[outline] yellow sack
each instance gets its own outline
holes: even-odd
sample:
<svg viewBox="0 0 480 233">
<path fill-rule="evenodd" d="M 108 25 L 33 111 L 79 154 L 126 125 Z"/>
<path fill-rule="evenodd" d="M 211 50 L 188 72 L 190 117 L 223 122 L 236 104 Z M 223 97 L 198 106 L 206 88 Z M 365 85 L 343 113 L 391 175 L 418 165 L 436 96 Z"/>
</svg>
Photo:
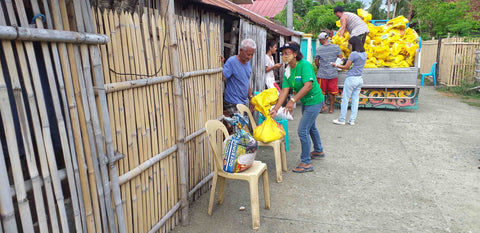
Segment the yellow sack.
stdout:
<svg viewBox="0 0 480 233">
<path fill-rule="evenodd" d="M 372 15 L 366 11 L 360 8 L 358 9 L 357 10 L 357 15 L 361 17 L 365 23 L 367 23 L 372 19 Z"/>
<path fill-rule="evenodd" d="M 261 141 L 265 143 L 268 143 L 273 141 L 278 140 L 285 136 L 285 131 L 282 125 L 278 123 L 269 116 L 271 115 L 266 114 L 266 120 L 261 123 L 263 124 L 261 124 L 255 128 L 253 132 L 253 136 L 256 140 Z"/>
<path fill-rule="evenodd" d="M 251 99 L 252 104 L 254 104 L 255 108 L 255 110 L 260 112 L 261 113 L 265 116 L 267 116 L 269 112 L 272 105 L 276 104 L 276 103 L 278 99 L 277 89 L 275 88 L 270 88 L 263 91 Z"/>
<path fill-rule="evenodd" d="M 407 19 L 403 16 L 399 16 L 395 18 L 388 21 L 386 25 L 388 28 L 405 29 L 406 29 L 406 24 L 409 23 L 408 19 Z"/>
</svg>

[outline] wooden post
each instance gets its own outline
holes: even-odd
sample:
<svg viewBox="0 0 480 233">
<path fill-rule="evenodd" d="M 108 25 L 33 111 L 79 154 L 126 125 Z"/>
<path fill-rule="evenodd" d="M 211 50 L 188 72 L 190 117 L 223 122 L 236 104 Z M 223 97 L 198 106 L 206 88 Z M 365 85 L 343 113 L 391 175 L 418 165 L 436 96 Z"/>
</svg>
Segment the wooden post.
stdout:
<svg viewBox="0 0 480 233">
<path fill-rule="evenodd" d="M 174 4 L 174 0 L 167 0 L 168 2 L 167 17 L 169 25 L 170 49 L 171 61 L 173 74 L 175 75 L 174 82 L 175 108 L 178 110 L 176 116 L 177 122 L 176 126 L 178 150 L 179 162 L 179 177 L 181 205 L 181 221 L 183 225 L 188 225 L 188 210 L 189 204 L 188 200 L 187 179 L 187 168 L 184 138 L 185 138 L 185 125 L 184 106 L 182 93 L 183 93 L 181 80 L 179 76 L 180 72 L 179 53 L 178 48 L 176 30 L 175 32 L 176 22 Z"/>
<path fill-rule="evenodd" d="M 437 63 L 435 71 L 435 74 L 437 78 L 436 79 L 437 83 L 440 82 L 439 79 L 439 68 L 440 60 L 441 48 L 442 38 L 440 35 L 438 39 L 437 52 L 436 63 Z M 434 85 L 436 85 L 435 83 Z"/>
</svg>

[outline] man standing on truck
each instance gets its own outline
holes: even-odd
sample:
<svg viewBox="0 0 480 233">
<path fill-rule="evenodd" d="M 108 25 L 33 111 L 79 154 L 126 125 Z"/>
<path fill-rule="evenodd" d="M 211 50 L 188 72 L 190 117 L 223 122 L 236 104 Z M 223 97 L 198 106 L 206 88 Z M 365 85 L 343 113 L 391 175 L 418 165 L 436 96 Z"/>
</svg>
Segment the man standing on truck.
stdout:
<svg viewBox="0 0 480 233">
<path fill-rule="evenodd" d="M 321 44 L 316 50 L 315 57 L 315 64 L 318 68 L 316 76 L 324 95 L 328 94 L 329 100 L 330 102 L 329 113 L 333 113 L 333 109 L 335 100 L 335 95 L 339 93 L 339 90 L 337 84 L 338 72 L 336 67 L 332 67 L 331 64 L 336 62 L 337 58 L 343 59 L 342 52 L 339 46 L 335 44 L 331 44 L 328 40 L 329 36 L 326 32 L 321 32 L 318 37 Z M 322 108 L 321 112 L 325 112 L 327 110 L 326 103 Z"/>
<path fill-rule="evenodd" d="M 341 27 L 339 31 L 338 32 L 340 37 L 344 36 L 345 31 L 349 31 L 350 37 L 352 37 L 356 36 L 360 38 L 363 43 L 364 44 L 369 31 L 367 24 L 357 15 L 353 13 L 349 12 L 345 12 L 344 8 L 341 6 L 336 6 L 334 9 L 334 13 L 340 20 Z"/>
</svg>

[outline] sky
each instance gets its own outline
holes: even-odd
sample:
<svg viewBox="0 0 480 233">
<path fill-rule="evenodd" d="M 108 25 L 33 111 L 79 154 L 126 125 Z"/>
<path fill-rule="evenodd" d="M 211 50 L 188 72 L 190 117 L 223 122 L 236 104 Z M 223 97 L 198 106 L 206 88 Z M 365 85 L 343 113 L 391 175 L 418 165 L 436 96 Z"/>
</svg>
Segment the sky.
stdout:
<svg viewBox="0 0 480 233">
<path fill-rule="evenodd" d="M 366 6 L 365 7 L 364 9 L 368 9 L 369 8 L 372 1 L 373 0 L 357 0 L 362 2 L 364 2 L 362 3 Z M 384 4 L 386 4 L 386 0 L 383 0 L 382 7 L 380 7 L 386 9 L 386 5 Z"/>
</svg>

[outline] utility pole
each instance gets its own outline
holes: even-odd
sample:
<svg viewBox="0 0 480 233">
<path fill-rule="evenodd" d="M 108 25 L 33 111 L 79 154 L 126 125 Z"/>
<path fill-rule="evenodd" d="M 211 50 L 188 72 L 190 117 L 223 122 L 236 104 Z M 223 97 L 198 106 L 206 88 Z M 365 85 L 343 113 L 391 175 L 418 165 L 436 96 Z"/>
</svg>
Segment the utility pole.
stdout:
<svg viewBox="0 0 480 233">
<path fill-rule="evenodd" d="M 293 29 L 293 0 L 287 0 L 287 5 L 286 20 L 287 28 L 292 29 Z"/>
</svg>

